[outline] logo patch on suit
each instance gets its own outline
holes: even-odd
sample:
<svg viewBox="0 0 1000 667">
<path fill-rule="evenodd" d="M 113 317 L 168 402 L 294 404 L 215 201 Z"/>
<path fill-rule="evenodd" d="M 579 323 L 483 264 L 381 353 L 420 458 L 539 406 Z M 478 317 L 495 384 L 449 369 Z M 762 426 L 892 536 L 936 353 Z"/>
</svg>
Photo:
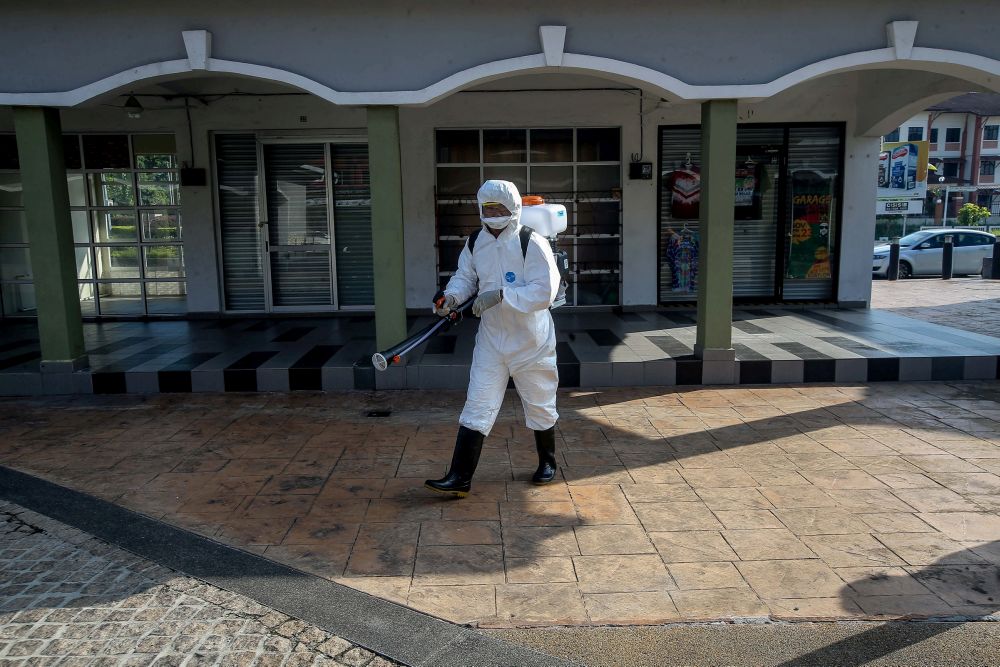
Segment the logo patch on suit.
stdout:
<svg viewBox="0 0 1000 667">
<path fill-rule="evenodd" d="M 505 279 L 508 283 L 512 283 L 515 281 L 516 277 L 514 273 L 512 272 L 507 272 L 505 275 Z"/>
</svg>

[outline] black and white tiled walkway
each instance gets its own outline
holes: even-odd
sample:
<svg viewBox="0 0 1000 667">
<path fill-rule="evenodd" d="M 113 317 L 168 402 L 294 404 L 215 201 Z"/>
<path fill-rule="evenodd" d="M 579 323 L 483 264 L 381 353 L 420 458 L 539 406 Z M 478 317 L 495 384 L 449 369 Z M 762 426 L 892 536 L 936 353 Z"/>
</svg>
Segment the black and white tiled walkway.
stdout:
<svg viewBox="0 0 1000 667">
<path fill-rule="evenodd" d="M 757 308 L 734 312 L 733 339 L 737 361 L 702 361 L 694 358 L 695 312 L 669 309 L 657 312 L 556 313 L 558 363 L 562 387 L 997 379 L 1000 339 L 872 310 Z M 417 350 L 407 364 L 378 374 L 369 363 L 375 346 L 373 319 L 367 315 L 322 318 L 210 320 L 88 323 L 83 326 L 91 369 L 73 374 L 39 374 L 37 333 L 33 321 L 0 323 L 0 395 L 59 393 L 125 393 L 387 389 L 398 388 L 463 389 L 467 384 L 477 322 L 471 318 Z M 424 326 L 429 318 L 410 318 L 411 331 Z"/>
</svg>

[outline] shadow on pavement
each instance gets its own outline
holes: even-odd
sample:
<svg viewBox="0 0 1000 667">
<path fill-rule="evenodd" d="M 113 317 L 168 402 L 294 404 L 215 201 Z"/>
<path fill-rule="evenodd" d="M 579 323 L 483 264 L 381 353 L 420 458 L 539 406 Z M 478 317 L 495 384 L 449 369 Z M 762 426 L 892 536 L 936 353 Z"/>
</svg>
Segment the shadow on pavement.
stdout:
<svg viewBox="0 0 1000 667">
<path fill-rule="evenodd" d="M 863 665 L 880 659 L 956 628 L 966 622 L 983 618 L 1000 611 L 1000 541 L 993 541 L 942 557 L 931 565 L 907 568 L 873 568 L 870 575 L 849 583 L 843 588 L 842 599 L 845 607 L 859 605 L 867 614 L 939 621 L 935 622 L 883 624 L 783 663 L 778 667 L 803 667 L 817 665 Z"/>
</svg>

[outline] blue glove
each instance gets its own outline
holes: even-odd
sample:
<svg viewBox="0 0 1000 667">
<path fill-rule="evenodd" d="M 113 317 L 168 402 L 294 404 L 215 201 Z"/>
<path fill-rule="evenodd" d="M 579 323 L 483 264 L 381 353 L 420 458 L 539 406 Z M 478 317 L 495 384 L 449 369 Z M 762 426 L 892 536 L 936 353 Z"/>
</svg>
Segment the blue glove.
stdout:
<svg viewBox="0 0 1000 667">
<path fill-rule="evenodd" d="M 503 293 L 502 290 L 492 290 L 479 294 L 473 305 L 473 314 L 477 317 L 481 317 L 481 314 L 501 302 Z"/>
</svg>

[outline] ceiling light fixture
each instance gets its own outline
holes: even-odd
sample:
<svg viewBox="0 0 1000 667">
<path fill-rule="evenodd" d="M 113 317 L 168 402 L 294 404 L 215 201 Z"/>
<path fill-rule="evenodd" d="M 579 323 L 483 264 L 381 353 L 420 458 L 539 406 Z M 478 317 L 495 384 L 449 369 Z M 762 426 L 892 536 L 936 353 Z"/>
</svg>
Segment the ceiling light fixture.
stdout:
<svg viewBox="0 0 1000 667">
<path fill-rule="evenodd" d="M 139 119 L 142 115 L 144 108 L 134 95 L 130 95 L 127 99 L 123 107 L 125 110 L 128 117 L 132 119 Z"/>
</svg>

